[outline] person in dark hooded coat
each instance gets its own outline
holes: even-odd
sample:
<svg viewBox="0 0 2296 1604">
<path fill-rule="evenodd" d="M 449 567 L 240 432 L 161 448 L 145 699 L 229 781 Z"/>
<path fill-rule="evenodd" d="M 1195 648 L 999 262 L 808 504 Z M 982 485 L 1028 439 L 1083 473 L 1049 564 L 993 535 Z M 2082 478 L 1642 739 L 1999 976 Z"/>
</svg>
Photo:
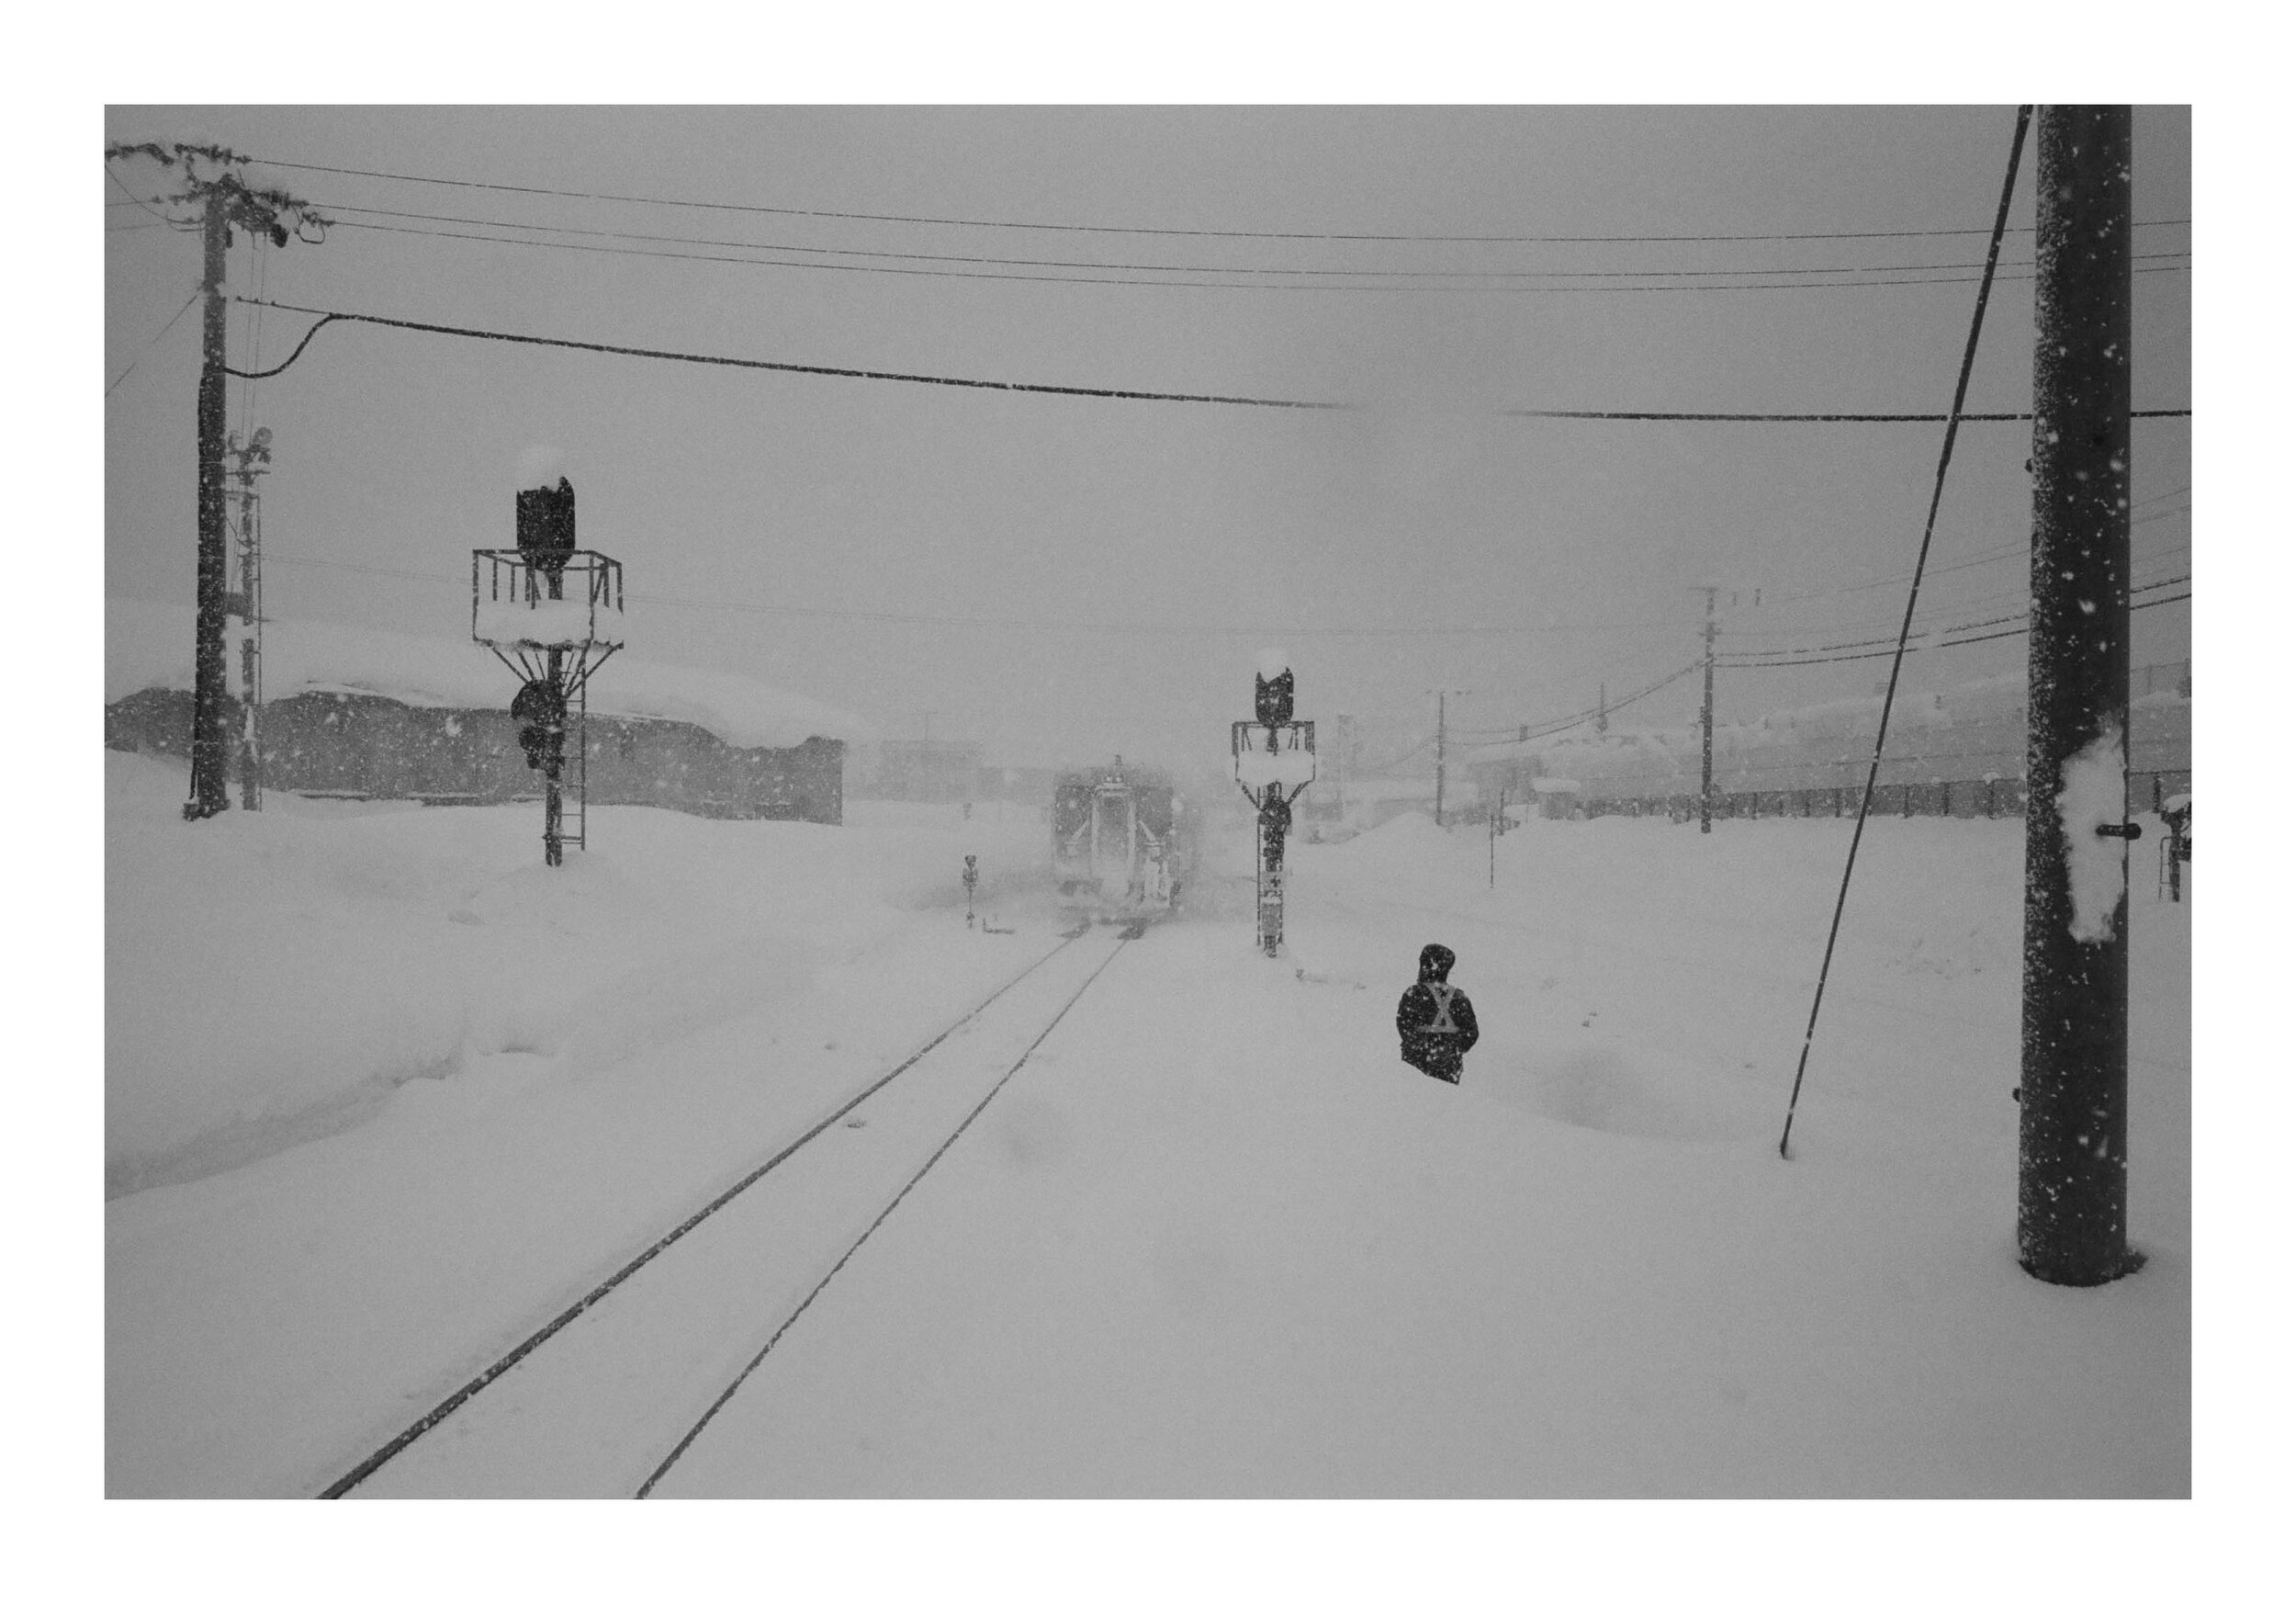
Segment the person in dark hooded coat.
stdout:
<svg viewBox="0 0 2296 1604">
<path fill-rule="evenodd" d="M 1396 1015 L 1402 1060 L 1433 1078 L 1456 1085 L 1461 1079 L 1464 1055 L 1476 1045 L 1480 1034 L 1472 1005 L 1463 991 L 1446 983 L 1456 956 L 1446 946 L 1430 943 L 1419 954 L 1419 979 L 1401 995 Z"/>
</svg>

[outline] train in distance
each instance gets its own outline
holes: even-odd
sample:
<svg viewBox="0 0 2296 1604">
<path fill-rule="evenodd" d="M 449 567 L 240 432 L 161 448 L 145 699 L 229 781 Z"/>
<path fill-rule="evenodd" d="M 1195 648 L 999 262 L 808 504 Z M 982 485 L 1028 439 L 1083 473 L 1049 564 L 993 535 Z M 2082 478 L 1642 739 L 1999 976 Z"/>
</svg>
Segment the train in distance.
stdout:
<svg viewBox="0 0 2296 1604">
<path fill-rule="evenodd" d="M 1197 816 L 1167 774 L 1153 768 L 1125 765 L 1120 758 L 1116 763 L 1065 772 L 1056 777 L 1050 813 L 1053 880 L 1065 903 L 1097 918 L 1114 921 L 1166 915 L 1177 910 L 1185 886 L 1194 877 L 1198 862 Z"/>
</svg>

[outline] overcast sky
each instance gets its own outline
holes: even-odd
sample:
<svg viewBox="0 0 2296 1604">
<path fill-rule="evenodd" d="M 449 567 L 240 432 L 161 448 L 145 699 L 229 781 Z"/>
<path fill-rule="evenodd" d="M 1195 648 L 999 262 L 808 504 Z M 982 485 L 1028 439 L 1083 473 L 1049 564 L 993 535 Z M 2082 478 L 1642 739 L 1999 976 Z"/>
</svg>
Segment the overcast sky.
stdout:
<svg viewBox="0 0 2296 1604">
<path fill-rule="evenodd" d="M 1262 647 L 1290 650 L 1304 717 L 1356 713 L 1376 746 L 1432 727 L 1439 685 L 1467 731 L 1548 718 L 1642 688 L 1696 658 L 1701 583 L 1724 587 L 1725 650 L 1892 635 L 1919 537 L 1942 425 L 1750 425 L 1511 420 L 1500 408 L 1942 411 L 1949 403 L 1977 288 L 1971 271 L 1851 275 L 1963 282 L 1878 284 L 1779 270 L 1979 263 L 2011 141 L 2012 107 L 1934 108 L 112 109 L 110 139 L 212 138 L 270 164 L 251 170 L 336 219 L 323 243 L 233 250 L 232 288 L 298 305 L 546 336 L 803 364 L 1041 384 L 1350 401 L 1345 413 L 1064 397 L 698 367 L 334 323 L 279 378 L 231 389 L 231 422 L 275 431 L 264 525 L 270 613 L 452 637 L 467 633 L 470 548 L 510 544 L 520 455 L 553 447 L 578 488 L 581 542 L 625 562 L 634 650 L 742 672 L 850 709 L 899 734 L 978 739 L 993 761 L 1221 761 Z M 197 286 L 198 247 L 106 185 L 107 383 L 106 471 L 107 593 L 191 601 L 197 311 L 154 339 Z M 1965 425 L 1941 519 L 1923 614 L 1951 624 L 2017 610 L 2029 508 L 2024 424 Z M 2138 111 L 2137 252 L 2135 404 L 2189 406 L 2189 115 Z M 2031 143 L 1968 404 L 2011 412 L 2031 404 Z M 2190 428 L 2181 420 L 2135 424 L 2138 582 L 2188 572 Z M 1724 675 L 1725 717 L 1871 691 L 1886 661 Z M 1911 658 L 1917 691 L 2021 669 L 2021 638 Z M 233 366 L 276 365 L 312 318 L 234 311 Z M 2135 615 L 2136 663 L 2189 657 L 2188 607 Z M 1694 674 L 1621 717 L 1687 725 L 1696 715 Z M 1951 231 L 1896 238 L 1685 242 L 1617 237 Z M 503 186 L 782 211 L 642 204 L 468 186 Z M 148 162 L 111 166 L 140 198 L 165 183 Z M 1434 236 L 1604 236 L 1586 243 L 1437 241 Z"/>
</svg>

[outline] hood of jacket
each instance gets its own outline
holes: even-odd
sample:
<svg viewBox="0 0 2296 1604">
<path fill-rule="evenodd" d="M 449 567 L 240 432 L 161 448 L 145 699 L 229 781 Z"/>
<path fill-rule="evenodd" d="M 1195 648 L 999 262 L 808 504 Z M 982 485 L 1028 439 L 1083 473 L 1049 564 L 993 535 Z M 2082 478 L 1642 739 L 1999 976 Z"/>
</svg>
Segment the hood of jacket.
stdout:
<svg viewBox="0 0 2296 1604">
<path fill-rule="evenodd" d="M 1440 944 L 1430 943 L 1423 948 L 1419 960 L 1419 981 L 1443 983 L 1455 964 L 1455 954 L 1448 948 Z"/>
</svg>

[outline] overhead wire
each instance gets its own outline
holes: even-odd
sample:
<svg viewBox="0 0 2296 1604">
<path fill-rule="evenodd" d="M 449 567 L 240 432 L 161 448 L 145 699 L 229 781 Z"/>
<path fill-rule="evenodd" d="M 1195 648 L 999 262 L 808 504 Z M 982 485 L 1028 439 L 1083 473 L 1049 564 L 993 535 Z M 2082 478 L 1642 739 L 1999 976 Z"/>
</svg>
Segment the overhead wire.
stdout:
<svg viewBox="0 0 2296 1604">
<path fill-rule="evenodd" d="M 1896 638 L 1893 636 L 1871 640 L 1851 641 L 1803 649 L 1758 649 L 1743 652 L 1721 652 L 1716 654 L 1718 661 L 1739 657 L 1793 655 L 1795 651 L 1820 652 L 1852 647 L 1883 644 Z M 2189 574 L 2185 574 L 2131 587 L 2133 594 L 2189 580 Z M 2008 621 L 2005 617 L 1942 627 L 1944 632 L 1977 627 L 1993 623 Z M 1984 604 L 1990 606 L 2009 598 L 2007 593 Z M 2021 617 L 2022 613 L 2007 616 Z M 1939 627 L 1932 624 L 1933 633 Z"/>
<path fill-rule="evenodd" d="M 1834 909 L 1779 1147 L 1781 1158 L 1790 1158 L 1790 1135 L 1859 848 L 1881 764 L 1888 725 L 1936 523 L 1991 291 L 1994 262 L 1998 259 L 2033 107 L 2020 105 L 1987 253 L 1987 264 L 1976 298 L 1962 359 L 1952 410 L 1941 446 L 1933 487 L 1887 683 L 1882 701 L 1874 752 Z"/>
<path fill-rule="evenodd" d="M 178 232 L 193 232 L 200 225 L 191 220 L 174 218 L 163 212 L 155 209 L 152 204 L 133 194 L 109 165 L 105 168 L 107 176 L 130 203 L 149 213 L 162 224 Z"/>
<path fill-rule="evenodd" d="M 1672 628 L 1676 626 L 1480 625 L 1393 626 L 1272 626 L 1265 619 L 1247 624 L 1187 624 L 1095 619 L 982 617 L 890 611 L 799 606 L 631 590 L 627 599 L 652 604 L 839 622 L 865 622 L 1031 631 L 1142 634 L 1182 637 L 1226 637 L 1266 634 L 1271 629 L 1294 638 L 1392 638 L 1556 634 L 1613 628 Z M 457 586 L 467 585 L 468 577 L 305 556 L 267 554 L 267 561 Z"/>
<path fill-rule="evenodd" d="M 1335 412 L 1366 411 L 1366 403 L 998 380 L 785 362 L 528 334 L 316 308 L 266 299 L 264 305 L 319 319 L 286 361 L 260 376 L 268 378 L 293 364 L 320 330 L 335 322 L 346 322 L 465 338 L 732 368 L 1079 398 L 1165 401 Z M 1941 421 L 1943 413 L 1789 413 L 1653 412 L 1498 409 L 1491 416 L 1635 421 L 1892 423 Z M 1964 421 L 2027 421 L 2030 412 L 1969 413 Z M 2137 416 L 2189 416 L 2189 409 L 2133 413 Z"/>
<path fill-rule="evenodd" d="M 1494 745 L 1514 744 L 1518 745 L 1594 721 L 1637 703 L 1701 670 L 1702 661 L 1694 661 L 1638 691 L 1615 700 L 1601 702 L 1597 706 L 1547 719 L 1518 724 L 1506 730 L 1460 730 L 1461 737 L 1497 737 L 1487 743 Z"/>
<path fill-rule="evenodd" d="M 127 366 L 106 388 L 105 395 L 108 397 L 136 367 L 142 356 L 168 333 L 189 309 L 201 298 L 201 288 L 196 288 L 160 330 L 141 345 Z"/>
<path fill-rule="evenodd" d="M 531 196 L 764 215 L 937 226 L 1174 237 L 1443 243 L 1694 243 L 1964 237 L 1984 237 L 1983 229 L 1930 229 L 1690 234 L 1538 235 L 1348 232 L 1331 231 L 1230 230 L 996 220 L 774 206 L 526 186 L 251 157 L 254 164 L 291 170 Z M 2189 227 L 2190 219 L 2168 219 L 2139 223 L 2139 227 Z M 2006 232 L 2027 234 L 2034 230 L 2020 226 Z"/>
<path fill-rule="evenodd" d="M 1870 660 L 1892 654 L 1886 650 L 1857 650 L 1825 657 L 1781 658 L 1775 661 L 1717 661 L 1717 667 L 1735 669 L 1760 669 L 1815 666 L 1829 663 Z M 1986 634 L 1921 641 L 1907 647 L 1908 652 L 1948 649 L 2031 633 L 2028 624 L 2018 622 L 2015 627 Z M 2191 600 L 2189 591 L 2181 594 L 2130 602 L 2130 612 Z M 2189 582 L 2189 576 L 2178 576 L 2150 585 L 2133 587 L 2132 593 Z M 2008 618 L 1993 622 L 2009 623 Z"/>
<path fill-rule="evenodd" d="M 1922 616 L 1927 632 L 1932 635 L 1981 627 L 2005 619 L 1992 618 L 1949 623 L 1942 620 L 1954 612 L 1984 610 L 2024 598 L 2025 591 L 2002 592 L 1960 603 Z M 1885 643 L 1895 636 L 1868 640 L 1846 641 L 1804 647 L 1756 647 L 1742 650 L 1716 652 L 1717 662 L 1750 658 L 1790 657 Z M 2189 573 L 2131 587 L 2133 594 L 2189 579 Z M 1825 627 L 1827 633 L 1861 626 L 1840 625 Z M 2164 553 L 2149 560 L 2165 560 L 2174 558 L 2176 553 Z M 1750 638 L 1757 632 L 1739 632 L 1739 638 Z M 1806 634 L 1806 630 L 1777 632 L 1786 634 Z M 2021 617 L 2021 613 L 2005 616 Z"/>
<path fill-rule="evenodd" d="M 1598 681 L 1618 667 L 1638 659 L 1647 659 L 1651 650 L 1644 645 L 1612 657 L 1591 667 L 1575 672 L 1552 683 L 1582 685 L 1590 681 Z M 1522 732 L 1533 724 L 1543 724 L 1547 719 L 1528 721 L 1517 720 L 1503 725 L 1462 729 L 1458 731 L 1461 736 L 1497 742 L 1522 739 Z M 1596 717 L 1624 705 L 1627 699 L 1605 700 L 1599 698 L 1593 711 Z M 1678 620 L 1661 627 L 1671 633 L 1685 627 Z M 1647 693 L 1637 692 L 1628 699 L 1638 700 Z M 1574 714 L 1560 716 L 1566 718 L 1576 718 Z"/>
<path fill-rule="evenodd" d="M 501 230 L 520 234 L 565 234 L 645 243 L 690 245 L 823 257 L 833 256 L 951 264 L 1156 274 L 1196 273 L 1242 277 L 1448 279 L 1704 278 L 1973 271 L 1983 264 L 1965 262 L 1742 266 L 1716 268 L 1577 269 L 1319 267 L 1154 263 L 1003 256 L 806 245 L 782 242 L 710 238 L 371 208 L 319 201 L 342 226 L 385 228 L 348 221 L 350 214 Z M 2137 260 L 2162 261 L 2190 257 L 2188 251 L 2142 254 Z M 505 238 L 501 243 L 550 244 L 550 241 Z M 437 237 L 480 238 L 485 236 L 441 233 Z M 394 231 L 431 234 L 436 230 Z"/>
<path fill-rule="evenodd" d="M 1843 586 L 1766 595 L 1762 602 L 1729 611 L 1736 613 L 1813 599 L 1824 598 L 1907 583 L 1910 575 L 1897 575 Z M 1932 568 L 1929 571 L 1932 576 L 2006 561 L 2030 553 L 2030 537 L 2022 537 L 1993 547 L 1983 548 L 1960 562 Z M 2132 528 L 2151 525 L 2172 517 L 2190 514 L 2190 507 L 2164 509 L 2129 521 Z M 2183 491 L 2165 492 L 2149 500 L 2156 501 Z M 2147 504 L 2141 502 L 2132 503 L 2132 508 Z"/>
<path fill-rule="evenodd" d="M 1102 273 L 985 272 L 948 267 L 897 266 L 864 262 L 791 261 L 698 251 L 660 250 L 562 240 L 515 238 L 443 228 L 416 228 L 342 219 L 337 226 L 370 232 L 586 253 L 774 268 L 987 281 L 1068 284 L 1162 288 L 1323 293 L 1550 295 L 1581 293 L 1692 293 L 1774 290 L 1817 290 L 1975 283 L 1975 277 L 1894 277 L 1750 283 L 1588 284 L 1401 284 L 1239 283 L 1225 279 L 1109 277 Z M 2190 271 L 2188 264 L 2134 267 L 2131 271 L 2144 274 Z M 2028 282 L 2031 274 L 1997 275 L 2004 282 Z M 1735 277 L 1759 277 L 1763 270 L 1748 268 Z M 1913 269 L 1883 267 L 1879 272 L 1906 272 Z M 1250 269 L 1210 269 L 1216 272 L 1245 272 Z"/>
</svg>

